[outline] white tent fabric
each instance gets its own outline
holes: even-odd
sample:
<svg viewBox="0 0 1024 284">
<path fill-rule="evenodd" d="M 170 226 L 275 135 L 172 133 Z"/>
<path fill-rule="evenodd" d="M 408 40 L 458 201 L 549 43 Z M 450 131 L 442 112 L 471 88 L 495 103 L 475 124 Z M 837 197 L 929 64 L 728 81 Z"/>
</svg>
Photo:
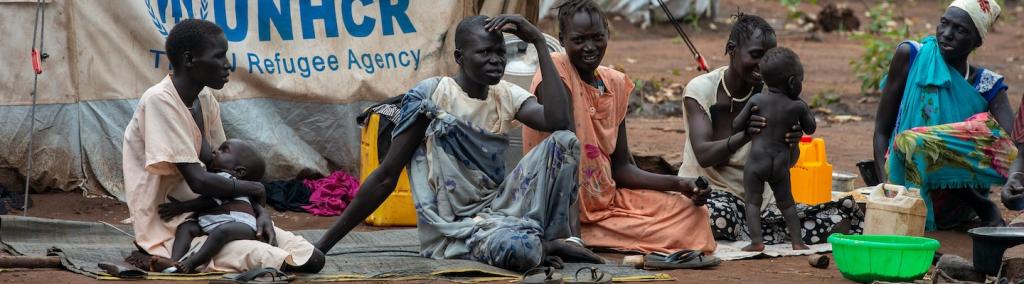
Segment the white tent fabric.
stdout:
<svg viewBox="0 0 1024 284">
<path fill-rule="evenodd" d="M 600 5 L 604 11 L 622 15 L 626 17 L 633 23 L 641 23 L 644 27 L 648 26 L 654 21 L 664 22 L 669 20 L 660 7 L 657 0 L 594 0 Z M 717 16 L 719 11 L 719 0 L 663 0 L 676 18 L 675 20 L 680 20 L 695 16 L 713 18 Z M 540 18 L 558 13 L 553 8 L 561 0 L 541 0 L 540 7 Z"/>
<path fill-rule="evenodd" d="M 234 67 L 229 85 L 213 93 L 222 102 L 222 116 L 228 137 L 253 140 L 269 163 L 268 179 L 290 178 L 306 167 L 323 173 L 340 168 L 354 173 L 358 164 L 359 133 L 355 118 L 362 109 L 376 101 L 403 93 L 421 79 L 449 72 L 455 68 L 451 58 L 454 26 L 466 15 L 499 13 L 479 10 L 491 1 L 423 0 L 362 1 L 344 0 L 139 0 L 99 1 L 51 0 L 46 5 L 45 52 L 50 54 L 40 78 L 31 179 L 32 188 L 83 189 L 93 195 L 108 195 L 123 199 L 121 152 L 123 132 L 143 91 L 170 72 L 163 44 L 167 32 L 181 19 L 200 18 L 216 22 L 224 29 L 229 40 L 229 57 Z M 35 3 L 0 0 L 0 31 L 5 40 L 0 41 L 0 65 L 7 69 L 0 74 L 0 167 L 0 184 L 11 186 L 23 182 L 27 157 L 32 80 L 30 49 Z M 501 1 L 504 5 L 491 5 L 503 10 L 513 6 Z"/>
</svg>

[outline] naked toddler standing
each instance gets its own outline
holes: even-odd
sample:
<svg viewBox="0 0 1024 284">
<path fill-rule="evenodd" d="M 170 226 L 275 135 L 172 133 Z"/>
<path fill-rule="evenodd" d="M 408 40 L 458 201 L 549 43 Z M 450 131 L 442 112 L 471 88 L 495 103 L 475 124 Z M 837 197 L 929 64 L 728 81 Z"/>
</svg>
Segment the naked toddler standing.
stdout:
<svg viewBox="0 0 1024 284">
<path fill-rule="evenodd" d="M 780 46 L 768 51 L 761 60 L 760 68 L 766 87 L 764 92 L 754 95 L 733 122 L 734 132 L 744 131 L 755 106 L 757 114 L 766 118 L 768 123 L 761 133 L 753 137 L 750 153 L 744 171 L 745 203 L 745 213 L 751 244 L 743 248 L 744 251 L 762 251 L 764 247 L 760 216 L 765 181 L 771 186 L 778 207 L 782 213 L 790 235 L 793 250 L 809 249 L 803 242 L 799 220 L 791 190 L 790 169 L 793 164 L 793 157 L 799 157 L 799 150 L 785 141 L 786 133 L 791 131 L 791 127 L 798 123 L 803 131 L 812 135 L 816 127 L 814 118 L 809 107 L 799 96 L 802 90 L 803 69 L 798 56 L 791 50 Z"/>
</svg>

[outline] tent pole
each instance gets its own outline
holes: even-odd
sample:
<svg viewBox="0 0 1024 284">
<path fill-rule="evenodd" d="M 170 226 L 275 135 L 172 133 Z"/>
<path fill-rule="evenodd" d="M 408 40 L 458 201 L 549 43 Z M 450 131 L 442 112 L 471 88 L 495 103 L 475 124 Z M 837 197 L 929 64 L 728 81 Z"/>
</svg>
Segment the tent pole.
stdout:
<svg viewBox="0 0 1024 284">
<path fill-rule="evenodd" d="M 43 0 L 37 0 L 37 6 L 36 17 L 33 28 L 32 57 L 34 73 L 33 89 L 31 94 L 32 100 L 30 115 L 30 123 L 28 148 L 26 153 L 27 159 L 26 179 L 25 184 L 24 201 L 22 210 L 23 216 L 28 216 L 30 185 L 33 162 L 32 149 L 33 151 L 35 114 L 37 103 L 38 77 L 42 72 L 41 61 L 48 56 L 44 53 L 41 54 L 43 42 L 45 14 L 45 9 L 43 9 Z M 39 35 L 38 39 L 39 41 L 40 49 L 36 50 L 37 32 Z"/>
<path fill-rule="evenodd" d="M 32 153 L 34 136 L 34 127 L 36 104 L 36 91 L 38 80 L 38 74 L 35 80 L 32 95 L 32 104 L 30 113 L 30 125 L 29 140 L 27 154 L 27 166 L 25 186 L 23 209 L 23 216 L 27 216 L 29 204 L 30 182 L 33 163 Z"/>
</svg>

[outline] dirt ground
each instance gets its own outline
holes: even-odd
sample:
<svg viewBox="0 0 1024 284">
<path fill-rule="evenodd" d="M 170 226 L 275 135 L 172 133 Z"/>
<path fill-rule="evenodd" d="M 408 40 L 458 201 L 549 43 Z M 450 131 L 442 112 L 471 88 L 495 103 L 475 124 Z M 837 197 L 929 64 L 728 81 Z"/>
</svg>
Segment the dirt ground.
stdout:
<svg viewBox="0 0 1024 284">
<path fill-rule="evenodd" d="M 783 258 L 731 261 L 709 270 L 686 270 L 664 271 L 682 283 L 795 283 L 799 284 L 824 283 L 846 283 L 836 268 L 834 263 L 827 269 L 817 269 L 809 266 L 805 257 L 783 257 Z M 123 204 L 113 200 L 102 198 L 86 198 L 76 193 L 53 192 L 33 195 L 34 207 L 30 209 L 30 216 L 48 218 L 84 221 L 100 221 L 116 224 L 128 217 L 127 209 Z M 93 279 L 66 271 L 50 269 L 16 269 L 0 271 L 0 283 L 83 283 L 96 282 Z M 310 229 L 327 229 L 334 221 L 334 217 L 317 217 L 309 214 L 289 212 L 285 213 L 273 212 L 274 223 L 287 230 Z M 928 234 L 942 243 L 940 252 L 961 255 L 969 258 L 971 253 L 970 240 L 964 233 L 937 232 Z M 612 261 L 621 262 L 623 255 L 606 253 L 601 255 Z M 361 225 L 356 231 L 376 230 L 380 229 Z M 147 281 L 144 283 L 187 283 L 179 281 Z M 48 210 L 44 208 L 61 208 L 64 210 Z"/>
<path fill-rule="evenodd" d="M 730 14 L 737 10 L 763 16 L 779 30 L 779 44 L 793 49 L 800 55 L 807 72 L 804 99 L 819 94 L 838 95 L 841 101 L 831 107 L 846 114 L 862 116 L 864 121 L 821 125 L 816 136 L 826 139 L 829 158 L 836 170 L 857 173 L 855 162 L 871 158 L 871 138 L 876 100 L 863 100 L 859 92 L 859 85 L 848 63 L 862 52 L 859 42 L 841 34 L 821 34 L 821 41 L 806 41 L 806 33 L 783 31 L 785 10 L 774 1 L 748 0 L 721 0 L 722 14 Z M 615 65 L 625 70 L 633 79 L 656 80 L 684 83 L 699 73 L 692 68 L 692 59 L 669 25 L 656 25 L 645 30 L 615 17 L 612 22 L 613 33 L 605 61 L 605 65 Z M 834 264 L 826 270 L 811 268 L 804 257 L 779 258 L 727 262 L 714 269 L 697 271 L 691 270 L 668 271 L 678 282 L 687 283 L 845 283 Z M 1024 86 L 1024 55 L 1021 48 L 1024 44 L 1024 9 L 1019 1 L 1006 1 L 1001 22 L 972 58 L 972 64 L 981 65 L 1003 74 L 1011 88 L 1010 97 L 1016 111 L 1022 92 L 1015 86 Z M 126 206 L 116 201 L 102 198 L 85 198 L 79 193 L 46 193 L 32 195 L 36 205 L 30 210 L 31 216 L 72 220 L 118 222 L 128 217 Z M 630 147 L 635 151 L 663 154 L 680 153 L 686 138 L 680 117 L 654 118 L 631 117 L 628 121 Z M 722 66 L 728 62 L 723 53 L 729 26 L 720 18 L 712 24 L 702 23 L 698 29 L 686 26 L 699 50 L 705 54 L 711 66 Z M 896 13 L 910 18 L 916 31 L 931 31 L 948 1 L 918 0 L 914 1 L 898 1 Z M 56 270 L 0 270 L 0 283 L 85 283 L 94 280 L 68 272 Z M 275 213 L 273 219 L 284 230 L 329 228 L 335 218 L 317 217 L 303 213 Z M 971 243 L 966 234 L 957 232 L 934 232 L 927 235 L 940 241 L 942 253 L 971 257 Z M 865 6 L 858 0 L 849 3 L 864 24 Z M 800 9 L 815 14 L 821 9 L 817 6 L 805 4 Z M 554 25 L 549 21 L 542 24 L 542 28 L 551 33 Z M 622 255 L 606 254 L 607 258 L 617 261 L 621 260 Z M 1024 256 L 1024 251 L 1013 249 L 1008 255 Z M 1003 212 L 1008 221 L 1015 216 L 1016 212 Z M 365 226 L 356 230 L 376 230 Z"/>
</svg>

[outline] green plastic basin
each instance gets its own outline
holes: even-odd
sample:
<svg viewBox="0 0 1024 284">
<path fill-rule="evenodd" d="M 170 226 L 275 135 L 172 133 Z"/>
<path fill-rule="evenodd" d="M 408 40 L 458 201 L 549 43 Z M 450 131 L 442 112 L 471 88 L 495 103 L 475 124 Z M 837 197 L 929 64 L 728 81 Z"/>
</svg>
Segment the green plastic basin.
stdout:
<svg viewBox="0 0 1024 284">
<path fill-rule="evenodd" d="M 935 251 L 941 246 L 937 240 L 920 237 L 885 235 L 855 235 L 833 234 L 827 239 L 832 245 L 835 262 L 843 276 L 847 279 L 858 282 L 886 281 L 891 282 L 907 282 L 920 279 L 927 273 L 932 263 Z"/>
</svg>

